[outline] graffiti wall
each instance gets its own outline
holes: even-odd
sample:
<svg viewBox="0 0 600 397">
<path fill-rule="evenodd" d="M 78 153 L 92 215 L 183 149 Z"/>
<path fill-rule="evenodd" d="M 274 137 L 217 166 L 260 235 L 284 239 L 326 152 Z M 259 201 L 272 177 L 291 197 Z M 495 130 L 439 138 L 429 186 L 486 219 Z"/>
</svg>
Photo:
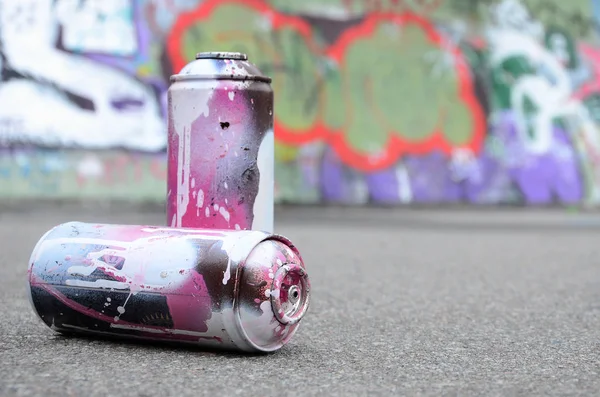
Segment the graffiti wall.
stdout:
<svg viewBox="0 0 600 397">
<path fill-rule="evenodd" d="M 93 197 L 165 200 L 166 92 L 169 77 L 201 51 L 244 51 L 261 70 L 272 77 L 275 95 L 276 193 L 278 201 L 301 203 L 336 202 L 351 204 L 384 203 L 388 204 L 457 202 L 482 204 L 509 203 L 524 204 L 600 204 L 600 1 L 591 0 L 102 0 L 0 0 L 0 197 Z"/>
</svg>

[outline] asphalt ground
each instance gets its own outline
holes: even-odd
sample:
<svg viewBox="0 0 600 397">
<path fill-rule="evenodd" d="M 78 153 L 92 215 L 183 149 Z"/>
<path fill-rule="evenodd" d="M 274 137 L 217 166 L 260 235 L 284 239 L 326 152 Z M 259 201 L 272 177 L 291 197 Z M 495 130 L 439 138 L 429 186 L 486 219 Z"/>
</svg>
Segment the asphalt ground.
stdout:
<svg viewBox="0 0 600 397">
<path fill-rule="evenodd" d="M 25 290 L 27 261 L 35 243 L 52 225 L 73 220 L 108 223 L 163 224 L 162 210 L 91 206 L 37 206 L 29 210 L 0 208 L 0 298 L 3 306 L 0 318 L 0 396 L 331 396 L 418 395 L 441 396 L 600 396 L 600 213 L 569 213 L 564 210 L 454 210 L 278 207 L 276 231 L 289 237 L 301 251 L 308 268 L 313 289 L 312 305 L 295 338 L 279 352 L 265 355 L 226 353 L 146 343 L 124 342 L 56 335 L 38 320 L 28 302 Z"/>
</svg>

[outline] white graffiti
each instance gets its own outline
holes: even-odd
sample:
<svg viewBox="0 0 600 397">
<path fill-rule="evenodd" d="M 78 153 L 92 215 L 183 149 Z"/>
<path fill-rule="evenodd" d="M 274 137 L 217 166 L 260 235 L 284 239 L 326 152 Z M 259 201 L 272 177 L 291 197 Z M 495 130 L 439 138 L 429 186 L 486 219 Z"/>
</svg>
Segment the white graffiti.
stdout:
<svg viewBox="0 0 600 397">
<path fill-rule="evenodd" d="M 145 3 L 152 6 L 153 16 L 156 22 L 162 31 L 165 32 L 169 31 L 174 23 L 178 14 L 180 13 L 189 11 L 197 6 L 203 0 L 145 0 Z"/>
<path fill-rule="evenodd" d="M 94 29 L 91 25 L 83 36 L 87 38 L 77 43 L 68 37 L 82 33 L 80 26 L 71 24 L 78 15 L 83 17 L 99 10 L 115 10 L 115 1 L 92 2 L 106 4 L 102 7 L 88 5 L 78 10 L 70 8 L 68 3 L 87 4 L 70 0 L 0 0 L 0 41 L 5 60 L 4 68 L 12 78 L 0 82 L 0 119 L 18 119 L 23 127 L 19 130 L 0 131 L 0 142 L 27 142 L 37 144 L 93 148 L 123 147 L 136 150 L 155 151 L 166 148 L 166 127 L 160 113 L 160 103 L 151 88 L 123 72 L 82 56 L 62 51 L 55 47 L 60 29 L 66 29 L 67 40 L 73 48 L 78 46 L 86 50 L 99 47 L 93 44 L 91 37 Z M 123 41 L 117 52 L 133 46 L 126 43 L 132 35 L 121 32 Z M 106 41 L 106 28 L 112 26 L 110 22 L 97 33 Z M 123 24 L 123 17 L 118 17 L 115 24 Z M 107 12 L 105 18 L 111 18 L 115 15 Z"/>
<path fill-rule="evenodd" d="M 62 44 L 68 50 L 75 52 L 106 53 L 114 55 L 127 56 L 134 55 L 138 48 L 134 23 L 134 17 L 133 2 L 120 0 L 85 1 L 61 0 L 56 3 L 56 9 L 55 13 L 58 21 L 62 26 Z"/>
<path fill-rule="evenodd" d="M 529 13 L 520 0 L 503 0 L 493 8 L 494 23 L 488 31 L 492 67 L 500 67 L 503 62 L 512 60 L 521 71 L 512 82 L 509 78 L 505 83 L 510 89 L 510 106 L 517 115 L 517 126 L 518 132 L 527 149 L 534 153 L 541 154 L 549 151 L 553 143 L 553 123 L 558 118 L 562 118 L 570 126 L 569 131 L 581 131 L 595 147 L 600 147 L 597 129 L 587 111 L 580 101 L 573 98 L 573 88 L 569 74 L 563 63 L 563 54 L 559 51 L 551 52 L 543 45 L 544 29 L 540 22 L 532 19 Z"/>
</svg>

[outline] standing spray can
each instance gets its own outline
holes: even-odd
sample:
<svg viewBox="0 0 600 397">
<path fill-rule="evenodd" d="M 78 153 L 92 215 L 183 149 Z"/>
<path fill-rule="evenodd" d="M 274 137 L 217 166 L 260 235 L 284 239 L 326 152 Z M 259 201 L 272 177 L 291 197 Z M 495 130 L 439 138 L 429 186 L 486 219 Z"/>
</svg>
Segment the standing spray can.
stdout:
<svg viewBox="0 0 600 397">
<path fill-rule="evenodd" d="M 176 227 L 273 231 L 274 185 L 273 93 L 270 78 L 263 75 L 258 68 L 249 62 L 245 54 L 226 52 L 209 52 L 200 54 L 177 74 L 172 76 L 168 94 L 168 154 L 167 177 L 167 226 Z"/>
<path fill-rule="evenodd" d="M 277 350 L 287 343 L 296 331 L 310 303 L 310 282 L 300 254 L 290 241 L 281 236 L 259 231 L 244 231 L 177 228 L 149 226 L 94 224 L 70 222 L 57 226 L 46 233 L 39 241 L 32 252 L 28 269 L 28 288 L 30 301 L 36 313 L 47 326 L 61 333 L 85 334 L 188 343 L 214 348 L 252 352 L 268 352 Z"/>
</svg>

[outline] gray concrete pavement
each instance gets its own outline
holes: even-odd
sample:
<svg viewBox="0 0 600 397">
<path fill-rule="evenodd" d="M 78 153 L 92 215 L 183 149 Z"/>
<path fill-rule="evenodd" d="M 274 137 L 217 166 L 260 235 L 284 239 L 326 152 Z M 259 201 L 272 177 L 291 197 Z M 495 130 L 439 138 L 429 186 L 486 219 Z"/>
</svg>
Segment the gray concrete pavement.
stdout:
<svg viewBox="0 0 600 397">
<path fill-rule="evenodd" d="M 91 212 L 68 208 L 37 207 L 29 214 L 0 210 L 0 298 L 3 304 L 0 325 L 0 396 L 173 396 L 232 395 L 256 396 L 307 395 L 348 396 L 352 395 L 563 396 L 598 396 L 600 392 L 600 215 L 545 210 L 526 212 L 519 210 L 481 211 L 287 208 L 278 210 L 277 231 L 290 237 L 301 250 L 309 268 L 313 289 L 313 304 L 299 332 L 289 345 L 275 354 L 255 356 L 216 353 L 182 348 L 56 336 L 38 321 L 28 303 L 24 288 L 28 256 L 36 241 L 51 226 L 68 220 L 160 224 L 164 217 L 155 211 L 129 213 L 118 208 L 92 208 Z"/>
</svg>

